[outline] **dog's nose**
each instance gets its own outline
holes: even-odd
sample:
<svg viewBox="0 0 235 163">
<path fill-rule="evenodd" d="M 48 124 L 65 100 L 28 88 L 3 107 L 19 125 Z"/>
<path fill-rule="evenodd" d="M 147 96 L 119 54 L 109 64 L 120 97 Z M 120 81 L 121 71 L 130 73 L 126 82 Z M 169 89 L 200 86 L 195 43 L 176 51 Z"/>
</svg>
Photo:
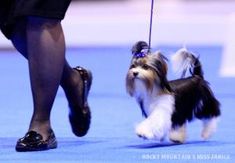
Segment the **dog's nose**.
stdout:
<svg viewBox="0 0 235 163">
<path fill-rule="evenodd" d="M 138 74 L 138 72 L 133 72 L 133 76 L 136 77 Z"/>
</svg>

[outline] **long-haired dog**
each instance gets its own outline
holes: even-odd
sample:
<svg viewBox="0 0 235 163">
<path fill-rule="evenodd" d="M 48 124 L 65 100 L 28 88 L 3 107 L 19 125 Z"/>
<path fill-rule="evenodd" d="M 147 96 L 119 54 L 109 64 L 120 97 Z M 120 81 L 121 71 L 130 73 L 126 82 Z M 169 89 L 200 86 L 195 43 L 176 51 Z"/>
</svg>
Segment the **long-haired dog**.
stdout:
<svg viewBox="0 0 235 163">
<path fill-rule="evenodd" d="M 135 131 L 138 136 L 147 139 L 153 139 L 161 141 L 168 135 L 169 139 L 174 142 L 183 143 L 186 138 L 186 124 L 195 118 L 201 119 L 203 123 L 202 138 L 207 139 L 216 131 L 217 119 L 220 115 L 220 105 L 210 88 L 208 82 L 204 80 L 202 67 L 200 61 L 190 52 L 183 48 L 176 52 L 173 58 L 174 66 L 182 69 L 183 76 L 188 69 L 191 75 L 188 77 L 183 77 L 179 79 L 170 81 L 167 80 L 167 72 L 168 70 L 166 61 L 167 59 L 159 52 L 151 53 L 148 44 L 143 41 L 139 41 L 133 46 L 132 51 L 133 57 L 131 61 L 131 64 L 126 77 L 126 87 L 127 91 L 131 96 L 135 97 L 141 109 L 142 113 L 145 118 L 141 123 L 137 125 Z"/>
</svg>

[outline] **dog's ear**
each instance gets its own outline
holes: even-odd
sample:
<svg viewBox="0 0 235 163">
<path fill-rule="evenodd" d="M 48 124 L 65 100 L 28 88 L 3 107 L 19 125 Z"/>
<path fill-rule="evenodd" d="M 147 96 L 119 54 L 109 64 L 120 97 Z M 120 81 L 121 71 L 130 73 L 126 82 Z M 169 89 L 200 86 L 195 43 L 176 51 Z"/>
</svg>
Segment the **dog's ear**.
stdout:
<svg viewBox="0 0 235 163">
<path fill-rule="evenodd" d="M 168 68 L 167 63 L 168 59 L 159 51 L 155 51 L 157 52 L 152 53 L 152 57 L 153 57 L 161 63 L 157 65 L 159 65 L 159 69 L 161 69 L 161 72 L 162 70 L 164 76 L 168 75 L 167 74 Z"/>
<path fill-rule="evenodd" d="M 172 91 L 169 85 L 167 78 L 167 74 L 168 68 L 167 63 L 168 59 L 159 51 L 158 51 L 154 53 L 153 52 L 151 57 L 154 57 L 155 63 L 156 68 L 157 66 L 157 73 L 160 79 L 161 83 L 161 87 L 162 87 L 164 91 L 169 92 L 171 92 Z"/>
</svg>

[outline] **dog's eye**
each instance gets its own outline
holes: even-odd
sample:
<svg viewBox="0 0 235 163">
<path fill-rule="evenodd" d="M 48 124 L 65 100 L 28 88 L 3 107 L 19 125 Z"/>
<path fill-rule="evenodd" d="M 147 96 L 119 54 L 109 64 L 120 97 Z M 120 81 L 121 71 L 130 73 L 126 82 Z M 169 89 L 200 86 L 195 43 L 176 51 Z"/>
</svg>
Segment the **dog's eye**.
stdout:
<svg viewBox="0 0 235 163">
<path fill-rule="evenodd" d="M 137 67 L 133 64 L 133 65 L 130 66 L 130 69 Z"/>
<path fill-rule="evenodd" d="M 145 70 L 148 70 L 149 68 L 149 66 L 145 64 L 141 67 Z"/>
</svg>

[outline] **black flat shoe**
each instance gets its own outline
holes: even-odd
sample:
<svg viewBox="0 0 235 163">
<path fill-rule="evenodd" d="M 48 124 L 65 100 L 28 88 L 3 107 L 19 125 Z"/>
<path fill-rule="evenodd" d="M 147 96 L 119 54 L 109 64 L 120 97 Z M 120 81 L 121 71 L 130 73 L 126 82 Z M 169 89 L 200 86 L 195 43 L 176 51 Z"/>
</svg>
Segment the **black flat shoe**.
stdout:
<svg viewBox="0 0 235 163">
<path fill-rule="evenodd" d="M 46 150 L 53 149 L 57 147 L 57 143 L 56 138 L 53 131 L 51 130 L 50 134 L 47 140 L 44 141 L 42 135 L 34 131 L 30 131 L 26 133 L 24 137 L 19 139 L 17 142 L 16 147 L 15 146 L 16 151 L 20 152 L 35 151 L 41 151 Z"/>
<path fill-rule="evenodd" d="M 92 82 L 92 73 L 89 71 L 81 67 L 77 67 L 73 69 L 76 70 L 79 74 L 81 77 L 83 86 L 81 87 L 83 88 L 82 93 L 82 97 L 80 97 L 82 101 L 79 106 L 75 106 L 70 102 L 69 103 L 70 112 L 69 115 L 69 119 L 71 124 L 72 130 L 75 135 L 80 137 L 86 135 L 87 131 L 88 132 L 90 125 L 91 114 L 87 99 L 88 97 L 88 96 Z M 69 100 L 68 98 L 68 101 L 71 101 Z"/>
</svg>

